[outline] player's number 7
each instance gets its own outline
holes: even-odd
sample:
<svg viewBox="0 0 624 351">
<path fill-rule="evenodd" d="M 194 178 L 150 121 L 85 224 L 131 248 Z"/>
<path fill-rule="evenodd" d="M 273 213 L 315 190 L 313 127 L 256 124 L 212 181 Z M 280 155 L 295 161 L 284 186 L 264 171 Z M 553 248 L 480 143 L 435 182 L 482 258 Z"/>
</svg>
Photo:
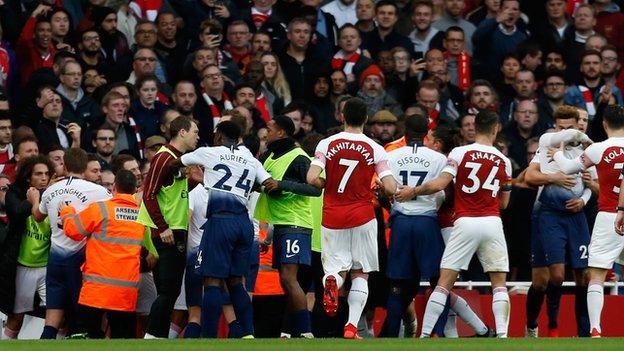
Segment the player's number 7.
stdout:
<svg viewBox="0 0 624 351">
<path fill-rule="evenodd" d="M 347 168 L 338 186 L 337 193 L 344 193 L 347 184 L 350 178 L 353 173 L 359 162 L 358 160 L 344 159 L 340 159 L 339 164 L 347 167 Z"/>
</svg>

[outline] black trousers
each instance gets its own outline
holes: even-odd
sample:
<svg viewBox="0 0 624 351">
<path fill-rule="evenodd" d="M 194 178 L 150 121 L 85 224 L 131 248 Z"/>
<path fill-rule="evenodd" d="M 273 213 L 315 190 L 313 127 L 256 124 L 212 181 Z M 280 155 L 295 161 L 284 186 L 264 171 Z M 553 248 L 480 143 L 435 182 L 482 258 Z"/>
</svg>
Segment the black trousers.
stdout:
<svg viewBox="0 0 624 351">
<path fill-rule="evenodd" d="M 173 230 L 175 245 L 164 244 L 159 237 L 153 239 L 154 243 L 159 255 L 159 261 L 153 270 L 154 280 L 158 295 L 151 308 L 146 332 L 154 336 L 166 338 L 169 330 L 171 314 L 176 300 L 180 292 L 184 272 L 186 264 L 186 242 L 187 232 L 184 230 Z"/>
<path fill-rule="evenodd" d="M 78 305 L 78 310 L 77 333 L 87 333 L 89 338 L 100 339 L 106 335 L 102 329 L 102 317 L 106 314 L 110 331 L 111 338 L 119 338 L 126 339 L 135 338 L 136 316 L 134 312 L 126 312 L 101 309 L 83 305 Z"/>
</svg>

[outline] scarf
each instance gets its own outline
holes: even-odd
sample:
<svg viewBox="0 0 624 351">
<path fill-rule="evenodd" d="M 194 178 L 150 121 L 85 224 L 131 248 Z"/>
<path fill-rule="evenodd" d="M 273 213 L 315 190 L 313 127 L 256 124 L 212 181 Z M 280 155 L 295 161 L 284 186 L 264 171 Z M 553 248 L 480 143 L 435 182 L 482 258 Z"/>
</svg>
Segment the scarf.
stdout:
<svg viewBox="0 0 624 351">
<path fill-rule="evenodd" d="M 377 96 L 370 96 L 366 95 L 363 91 L 359 91 L 356 96 L 363 100 L 367 107 L 367 111 L 369 116 L 373 116 L 377 112 L 384 109 L 384 104 L 386 96 L 386 92 L 384 91 Z"/>
<path fill-rule="evenodd" d="M 259 111 L 264 122 L 267 123 L 271 120 L 271 115 L 268 109 L 266 97 L 265 98 L 264 94 L 260 93 L 256 99 L 256 107 Z"/>
<path fill-rule="evenodd" d="M 346 76 L 353 73 L 353 68 L 356 63 L 359 59 L 361 55 L 361 51 L 362 50 L 358 49 L 346 59 L 346 55 L 344 51 L 340 50 L 334 55 L 332 59 L 331 64 L 333 70 L 343 70 Z"/>
<path fill-rule="evenodd" d="M 221 118 L 221 113 L 218 108 L 212 100 L 207 93 L 203 93 L 202 96 L 208 105 L 210 109 L 213 121 L 213 127 L 216 127 L 219 122 Z M 222 98 L 224 102 L 224 110 L 233 109 L 233 106 L 229 99 L 228 95 L 224 91 L 222 94 Z"/>
<path fill-rule="evenodd" d="M 266 13 L 259 11 L 256 7 L 252 7 L 251 10 L 251 17 L 254 24 L 257 30 L 259 30 L 268 19 L 272 13 L 272 9 L 271 9 Z"/>
<path fill-rule="evenodd" d="M 470 86 L 471 82 L 471 73 L 470 69 L 471 61 L 471 56 L 464 52 L 459 53 L 461 54 L 454 56 L 445 51 L 444 56 L 447 61 L 452 57 L 454 57 L 456 61 L 457 65 L 457 85 L 463 92 L 467 91 Z"/>
<path fill-rule="evenodd" d="M 128 116 L 128 120 L 129 124 L 133 130 L 137 142 L 137 146 L 139 150 L 139 154 L 141 159 L 143 159 L 143 150 L 144 148 L 143 141 L 140 134 L 140 129 L 136 122 L 135 121 L 131 116 Z"/>
<path fill-rule="evenodd" d="M 578 85 L 578 89 L 579 89 L 581 93 L 586 106 L 586 109 L 590 118 L 594 116 L 596 113 L 596 108 L 594 103 L 593 96 L 592 92 L 586 87 L 582 85 Z M 600 89 L 601 92 L 604 87 L 604 86 Z"/>
<path fill-rule="evenodd" d="M 437 128 L 438 124 L 438 120 L 440 113 L 440 104 L 436 102 L 436 106 L 429 113 L 429 123 L 428 128 L 429 130 L 433 130 Z"/>
</svg>

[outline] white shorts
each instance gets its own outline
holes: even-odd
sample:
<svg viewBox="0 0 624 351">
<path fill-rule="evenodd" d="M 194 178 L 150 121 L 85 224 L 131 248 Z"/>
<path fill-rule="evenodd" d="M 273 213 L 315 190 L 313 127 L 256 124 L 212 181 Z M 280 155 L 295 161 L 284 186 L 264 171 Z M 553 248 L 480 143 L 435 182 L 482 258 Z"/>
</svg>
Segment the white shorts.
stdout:
<svg viewBox="0 0 624 351">
<path fill-rule="evenodd" d="M 155 285 L 153 276 L 151 272 L 141 272 L 140 277 L 138 293 L 138 297 L 136 311 L 137 315 L 149 315 L 151 308 L 153 303 L 157 297 L 157 293 Z"/>
<path fill-rule="evenodd" d="M 458 271 L 467 269 L 473 255 L 476 252 L 485 272 L 509 272 L 509 262 L 507 248 L 501 218 L 496 216 L 489 216 L 487 217 L 462 217 L 457 219 L 454 223 L 453 231 L 447 243 L 440 266 L 442 268 Z"/>
<path fill-rule="evenodd" d="M 185 277 L 186 271 L 183 275 L 182 283 L 180 293 L 176 300 L 175 304 L 174 305 L 174 310 L 179 310 L 186 311 L 187 309 L 185 289 Z"/>
<path fill-rule="evenodd" d="M 354 269 L 360 269 L 367 273 L 379 270 L 377 236 L 377 220 L 374 219 L 360 226 L 346 229 L 331 229 L 323 227 L 321 229 L 322 250 L 321 255 L 324 272 L 328 274 L 333 274 Z"/>
<path fill-rule="evenodd" d="M 35 293 L 37 293 L 41 300 L 41 306 L 45 306 L 46 302 L 46 287 L 45 283 L 46 273 L 46 267 L 39 267 L 35 268 L 18 265 L 16 271 L 16 281 L 15 279 L 16 288 L 15 303 L 13 312 L 17 314 L 22 313 L 29 312 L 34 310 L 34 303 Z"/>
<path fill-rule="evenodd" d="M 588 251 L 588 266 L 597 268 L 608 269 L 613 268 L 614 261 L 620 263 L 624 262 L 624 237 L 617 234 L 614 227 L 616 213 L 602 212 L 598 212 L 596 217 L 592 235 Z"/>
<path fill-rule="evenodd" d="M 453 227 L 448 227 L 444 228 L 441 228 L 441 234 L 445 245 L 447 245 L 450 237 L 453 231 Z"/>
</svg>

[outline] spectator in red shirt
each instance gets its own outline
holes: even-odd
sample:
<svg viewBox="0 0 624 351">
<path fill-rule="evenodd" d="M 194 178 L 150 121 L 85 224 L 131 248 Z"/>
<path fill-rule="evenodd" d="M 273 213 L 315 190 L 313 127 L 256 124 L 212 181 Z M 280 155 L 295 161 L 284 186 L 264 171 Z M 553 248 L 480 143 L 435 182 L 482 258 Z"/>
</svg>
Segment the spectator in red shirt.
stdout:
<svg viewBox="0 0 624 351">
<path fill-rule="evenodd" d="M 45 16 L 50 9 L 50 6 L 39 5 L 33 12 L 27 21 L 22 31 L 17 43 L 17 53 L 20 64 L 20 81 L 22 86 L 24 86 L 31 74 L 37 69 L 47 67 L 52 67 L 54 55 L 56 53 L 56 49 L 52 41 L 52 29 L 49 17 Z"/>
</svg>

